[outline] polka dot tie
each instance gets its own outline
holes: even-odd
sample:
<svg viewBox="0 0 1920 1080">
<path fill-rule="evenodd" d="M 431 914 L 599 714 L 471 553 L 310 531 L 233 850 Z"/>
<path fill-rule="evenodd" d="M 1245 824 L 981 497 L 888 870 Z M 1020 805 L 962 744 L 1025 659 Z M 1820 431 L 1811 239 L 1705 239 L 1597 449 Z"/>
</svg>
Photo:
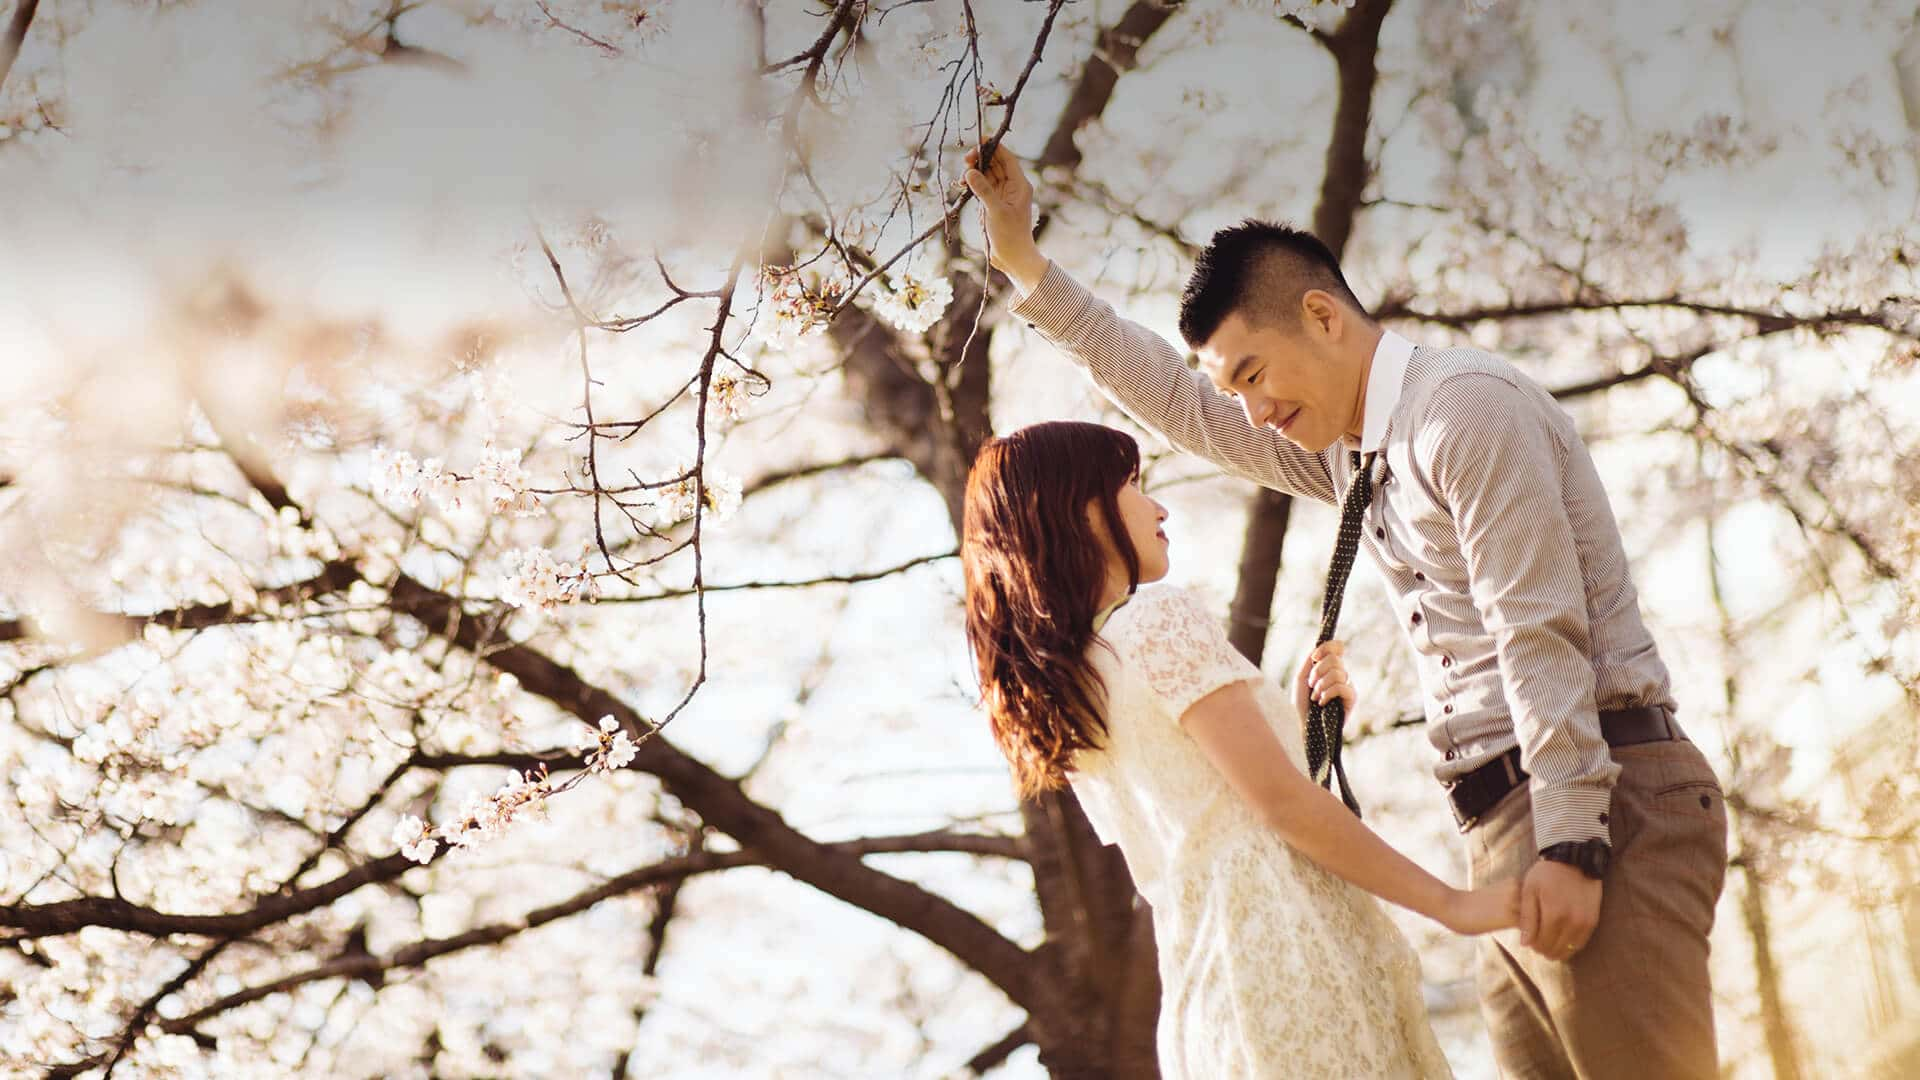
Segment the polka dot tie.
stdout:
<svg viewBox="0 0 1920 1080">
<path fill-rule="evenodd" d="M 1332 640 L 1337 626 L 1344 590 L 1354 562 L 1366 512 L 1371 500 L 1371 476 L 1377 454 L 1351 452 L 1353 479 L 1344 500 L 1338 536 L 1324 594 L 1318 644 Z M 1344 736 L 1345 711 L 1343 702 L 1336 698 L 1323 703 L 1310 702 L 1305 724 L 1304 738 L 1309 774 L 1314 781 L 1331 790 L 1336 778 L 1343 803 L 1358 816 L 1362 812 L 1351 791 L 1341 759 Z"/>
</svg>

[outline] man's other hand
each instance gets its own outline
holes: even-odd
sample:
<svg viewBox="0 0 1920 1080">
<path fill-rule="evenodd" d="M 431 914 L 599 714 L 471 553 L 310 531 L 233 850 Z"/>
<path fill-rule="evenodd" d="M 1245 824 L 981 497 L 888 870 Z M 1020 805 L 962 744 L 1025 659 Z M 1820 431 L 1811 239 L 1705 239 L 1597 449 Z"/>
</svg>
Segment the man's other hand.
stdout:
<svg viewBox="0 0 1920 1080">
<path fill-rule="evenodd" d="M 1522 882 L 1520 912 L 1521 943 L 1548 959 L 1558 962 L 1567 962 L 1586 945 L 1597 924 L 1602 898 L 1602 882 L 1588 877 L 1576 867 L 1542 858 L 1529 869 Z"/>
</svg>

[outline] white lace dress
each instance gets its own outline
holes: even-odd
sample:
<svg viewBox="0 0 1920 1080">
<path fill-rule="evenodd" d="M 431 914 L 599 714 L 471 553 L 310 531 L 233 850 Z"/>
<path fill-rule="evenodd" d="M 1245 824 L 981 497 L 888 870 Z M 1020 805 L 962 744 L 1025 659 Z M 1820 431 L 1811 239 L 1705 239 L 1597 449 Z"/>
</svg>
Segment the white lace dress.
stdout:
<svg viewBox="0 0 1920 1080">
<path fill-rule="evenodd" d="M 1416 954 L 1374 899 L 1297 853 L 1255 817 L 1177 721 L 1189 706 L 1224 685 L 1256 679 L 1256 697 L 1295 765 L 1305 769 L 1301 731 L 1286 697 L 1230 645 L 1217 620 L 1188 591 L 1162 587 L 1144 589 L 1109 617 L 1091 651 L 1106 688 L 1108 734 L 1104 746 L 1077 759 L 1070 781 L 1099 837 L 1118 846 L 1153 913 L 1163 996 L 1157 1035 L 1161 1069 L 1167 1080 L 1284 1077 L 1434 1078 L 1452 1075 L 1427 1020 Z"/>
</svg>

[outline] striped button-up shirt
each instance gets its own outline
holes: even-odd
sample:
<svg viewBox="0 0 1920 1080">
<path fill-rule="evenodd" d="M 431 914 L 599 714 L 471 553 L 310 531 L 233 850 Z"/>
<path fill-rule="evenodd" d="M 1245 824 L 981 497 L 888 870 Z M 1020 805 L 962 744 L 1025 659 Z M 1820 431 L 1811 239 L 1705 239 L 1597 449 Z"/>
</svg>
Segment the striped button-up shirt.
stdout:
<svg viewBox="0 0 1920 1080">
<path fill-rule="evenodd" d="M 1491 354 L 1472 349 L 1425 349 L 1388 331 L 1376 352 L 1366 390 L 1361 445 L 1309 453 L 1273 431 L 1255 428 L 1237 403 L 1191 369 L 1170 342 L 1118 314 L 1052 264 L 1043 279 L 1012 311 L 1076 360 L 1126 412 L 1176 446 L 1264 486 L 1337 505 L 1354 476 L 1347 448 L 1380 451 L 1362 542 L 1386 582 L 1391 604 L 1418 658 L 1429 739 L 1442 756 L 1434 772 L 1444 784 L 1518 745 L 1530 779 L 1537 846 L 1609 836 L 1607 811 L 1618 770 L 1601 735 L 1597 711 L 1638 706 L 1673 707 L 1668 673 L 1643 622 L 1615 519 L 1590 455 L 1567 412 L 1537 383 Z"/>
</svg>

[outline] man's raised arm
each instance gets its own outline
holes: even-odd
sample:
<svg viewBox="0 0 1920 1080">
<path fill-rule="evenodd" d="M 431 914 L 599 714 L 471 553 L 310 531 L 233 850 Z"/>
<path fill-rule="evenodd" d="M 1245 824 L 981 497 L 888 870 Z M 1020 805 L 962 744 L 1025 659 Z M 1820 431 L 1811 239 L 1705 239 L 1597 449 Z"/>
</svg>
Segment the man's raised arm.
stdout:
<svg viewBox="0 0 1920 1080">
<path fill-rule="evenodd" d="M 1216 390 L 1205 376 L 1187 366 L 1177 348 L 1157 334 L 1118 316 L 1111 305 L 1093 296 L 1041 253 L 1032 236 L 1032 187 L 1010 152 L 997 151 L 987 171 L 970 167 L 966 182 L 983 205 L 993 265 L 1009 277 L 1023 297 L 1011 310 L 1088 370 L 1097 384 L 1134 418 L 1182 450 L 1204 457 L 1230 472 L 1271 488 L 1332 503 L 1335 495 L 1325 459 L 1298 447 L 1280 435 L 1253 427 L 1240 407 Z M 968 155 L 969 166 L 978 166 L 976 150 Z"/>
</svg>

